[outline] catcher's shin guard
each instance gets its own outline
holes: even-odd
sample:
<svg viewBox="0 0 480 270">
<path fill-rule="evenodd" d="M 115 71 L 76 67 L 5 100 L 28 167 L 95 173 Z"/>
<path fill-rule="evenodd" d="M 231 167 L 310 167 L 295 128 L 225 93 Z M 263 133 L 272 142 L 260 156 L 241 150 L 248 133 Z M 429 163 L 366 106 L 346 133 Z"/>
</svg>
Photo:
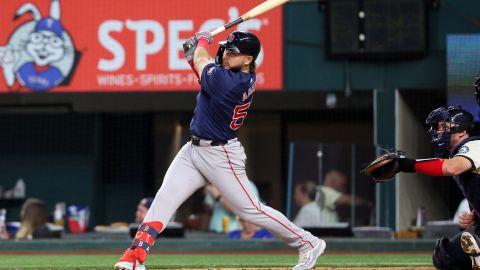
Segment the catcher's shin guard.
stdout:
<svg viewBox="0 0 480 270">
<path fill-rule="evenodd" d="M 466 231 L 462 233 L 461 238 L 461 245 L 463 250 L 466 254 L 470 256 L 472 264 L 472 269 L 475 270 L 480 270 L 480 250 L 479 245 L 480 239 L 476 236 Z"/>
<path fill-rule="evenodd" d="M 130 247 L 124 253 L 118 262 L 124 262 L 131 263 L 133 266 L 132 270 L 135 269 L 135 265 L 137 262 L 143 265 L 150 249 L 154 244 L 154 240 L 161 231 L 164 225 L 160 222 L 147 222 L 140 225 Z"/>
</svg>

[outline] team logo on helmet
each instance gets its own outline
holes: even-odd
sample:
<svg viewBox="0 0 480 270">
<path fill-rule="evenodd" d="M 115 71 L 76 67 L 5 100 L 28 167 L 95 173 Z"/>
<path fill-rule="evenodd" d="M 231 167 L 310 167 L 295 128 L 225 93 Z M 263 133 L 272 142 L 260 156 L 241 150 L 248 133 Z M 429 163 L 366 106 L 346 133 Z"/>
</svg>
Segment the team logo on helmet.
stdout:
<svg viewBox="0 0 480 270">
<path fill-rule="evenodd" d="M 50 13 L 48 16 L 42 17 L 40 11 L 33 3 L 27 2 L 20 6 L 16 12 L 16 18 L 26 13 L 32 14 L 33 19 L 26 22 L 17 27 L 13 32 L 5 46 L 0 46 L 0 65 L 7 87 L 13 90 L 19 90 L 24 88 L 37 92 L 42 92 L 47 91 L 61 84 L 66 86 L 71 78 L 73 69 L 78 63 L 79 55 L 75 48 L 71 37 L 62 24 L 60 20 L 61 9 L 59 0 L 51 0 Z"/>
<path fill-rule="evenodd" d="M 229 42 L 233 42 L 234 38 L 235 40 L 235 35 L 232 33 L 228 36 L 227 41 Z"/>
</svg>

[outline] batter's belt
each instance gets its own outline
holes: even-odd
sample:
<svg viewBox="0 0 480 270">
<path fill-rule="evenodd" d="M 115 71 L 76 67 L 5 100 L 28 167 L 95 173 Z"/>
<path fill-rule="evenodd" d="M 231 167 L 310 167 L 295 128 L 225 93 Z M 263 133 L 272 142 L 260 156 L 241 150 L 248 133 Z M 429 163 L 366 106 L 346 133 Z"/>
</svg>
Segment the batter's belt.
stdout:
<svg viewBox="0 0 480 270">
<path fill-rule="evenodd" d="M 199 146 L 221 146 L 237 141 L 237 138 L 236 138 L 229 140 L 210 140 L 202 139 L 198 137 L 192 135 L 191 137 L 191 141 L 192 145 Z"/>
</svg>

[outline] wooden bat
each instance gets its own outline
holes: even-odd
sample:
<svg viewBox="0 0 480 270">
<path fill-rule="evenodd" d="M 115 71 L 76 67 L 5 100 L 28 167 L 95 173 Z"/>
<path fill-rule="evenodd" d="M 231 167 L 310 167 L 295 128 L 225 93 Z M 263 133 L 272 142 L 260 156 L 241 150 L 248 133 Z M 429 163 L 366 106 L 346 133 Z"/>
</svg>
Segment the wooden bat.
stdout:
<svg viewBox="0 0 480 270">
<path fill-rule="evenodd" d="M 232 27 L 250 19 L 260 15 L 285 3 L 289 1 L 290 0 L 268 0 L 258 5 L 247 12 L 236 19 L 228 23 L 223 26 L 217 28 L 210 32 L 213 36 L 214 36 Z"/>
<path fill-rule="evenodd" d="M 290 0 L 268 0 L 253 8 L 236 19 L 222 26 L 217 28 L 210 32 L 214 36 L 226 30 L 243 22 L 253 18 L 260 15 L 285 3 Z M 191 46 L 191 45 L 184 43 L 183 47 L 186 52 Z"/>
</svg>

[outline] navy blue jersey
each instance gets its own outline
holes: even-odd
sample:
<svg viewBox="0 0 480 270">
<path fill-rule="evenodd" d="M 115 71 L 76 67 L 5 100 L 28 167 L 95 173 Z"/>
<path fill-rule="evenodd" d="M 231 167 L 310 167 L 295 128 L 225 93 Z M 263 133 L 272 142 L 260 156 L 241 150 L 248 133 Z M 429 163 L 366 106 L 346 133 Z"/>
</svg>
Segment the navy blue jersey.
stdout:
<svg viewBox="0 0 480 270">
<path fill-rule="evenodd" d="M 221 66 L 211 63 L 204 68 L 201 75 L 201 89 L 197 96 L 197 102 L 193 117 L 190 124 L 190 130 L 191 134 L 200 138 L 211 140 L 229 140 L 237 137 L 236 130 L 242 126 L 253 98 L 253 94 L 255 90 L 256 73 L 234 72 L 226 69 Z"/>
<path fill-rule="evenodd" d="M 480 138 L 476 136 L 467 138 L 454 148 L 449 157 L 460 156 L 467 158 L 472 164 L 472 169 L 465 172 L 459 175 L 453 177 L 456 182 L 467 200 L 471 208 L 476 210 L 476 221 L 480 220 L 480 181 L 479 162 L 479 158 L 480 148 L 478 143 Z M 477 149 L 472 149 L 474 147 Z"/>
</svg>

